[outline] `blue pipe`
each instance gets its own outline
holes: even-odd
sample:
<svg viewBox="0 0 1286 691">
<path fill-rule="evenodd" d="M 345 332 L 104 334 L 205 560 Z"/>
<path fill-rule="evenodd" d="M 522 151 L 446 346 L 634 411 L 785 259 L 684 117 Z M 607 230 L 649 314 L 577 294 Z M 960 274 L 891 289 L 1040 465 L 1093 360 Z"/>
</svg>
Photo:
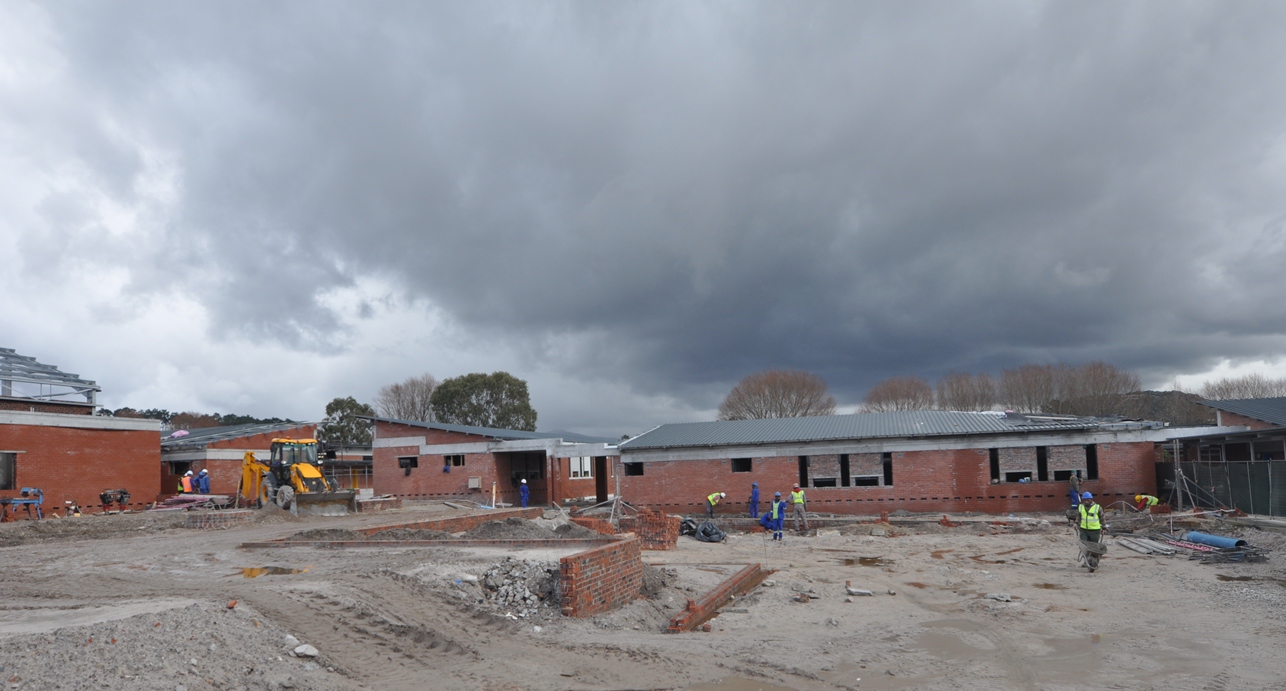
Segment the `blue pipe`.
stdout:
<svg viewBox="0 0 1286 691">
<path fill-rule="evenodd" d="M 1202 544 L 1224 549 L 1229 549 L 1247 546 L 1246 540 L 1213 535 L 1195 531 L 1189 531 L 1185 534 L 1184 539 L 1191 542 Z"/>
</svg>

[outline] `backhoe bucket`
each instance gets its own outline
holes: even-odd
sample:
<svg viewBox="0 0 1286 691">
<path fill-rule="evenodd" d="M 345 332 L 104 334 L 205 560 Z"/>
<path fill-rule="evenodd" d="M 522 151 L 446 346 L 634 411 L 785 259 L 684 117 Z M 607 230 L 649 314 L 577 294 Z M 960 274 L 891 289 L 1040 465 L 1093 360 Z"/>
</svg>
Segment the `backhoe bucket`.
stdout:
<svg viewBox="0 0 1286 691">
<path fill-rule="evenodd" d="M 296 493 L 291 502 L 290 509 L 292 514 L 297 515 L 326 516 L 341 516 L 357 512 L 356 500 L 357 491 L 352 489 L 321 492 Z"/>
</svg>

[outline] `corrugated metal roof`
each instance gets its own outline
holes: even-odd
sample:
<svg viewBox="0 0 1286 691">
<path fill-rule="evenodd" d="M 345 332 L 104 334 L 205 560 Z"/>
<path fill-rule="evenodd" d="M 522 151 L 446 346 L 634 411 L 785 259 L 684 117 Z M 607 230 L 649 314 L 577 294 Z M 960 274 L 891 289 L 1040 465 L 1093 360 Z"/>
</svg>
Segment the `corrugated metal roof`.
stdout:
<svg viewBox="0 0 1286 691">
<path fill-rule="evenodd" d="M 193 429 L 187 430 L 188 434 L 178 437 L 166 437 L 160 442 L 162 451 L 189 448 L 203 448 L 212 443 L 249 436 L 293 429 L 314 423 L 300 422 L 287 422 L 285 423 L 261 423 Z"/>
<path fill-rule="evenodd" d="M 501 440 L 538 439 L 560 439 L 566 442 L 577 443 L 597 443 L 612 444 L 615 440 L 563 431 L 526 431 L 419 421 L 414 421 L 375 417 L 359 416 L 367 419 L 378 421 L 483 436 Z"/>
<path fill-rule="evenodd" d="M 1286 426 L 1286 396 L 1273 398 L 1222 400 L 1223 401 L 1207 400 L 1200 401 L 1203 404 L 1221 410 L 1282 426 Z"/>
<path fill-rule="evenodd" d="M 1113 419 L 943 411 L 908 411 L 794 418 L 666 424 L 620 444 L 623 451 L 662 448 L 769 444 L 883 438 L 925 437 L 1093 429 L 1106 427 L 1125 428 L 1160 428 L 1162 423 L 1126 423 Z"/>
</svg>

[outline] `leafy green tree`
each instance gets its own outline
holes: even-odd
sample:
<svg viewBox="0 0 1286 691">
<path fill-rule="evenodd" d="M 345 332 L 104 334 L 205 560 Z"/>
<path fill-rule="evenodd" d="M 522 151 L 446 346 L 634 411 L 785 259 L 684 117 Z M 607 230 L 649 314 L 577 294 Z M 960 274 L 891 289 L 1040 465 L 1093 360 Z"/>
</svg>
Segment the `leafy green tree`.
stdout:
<svg viewBox="0 0 1286 691">
<path fill-rule="evenodd" d="M 438 384 L 429 400 L 437 422 L 445 423 L 518 430 L 532 431 L 536 429 L 537 413 L 530 404 L 527 382 L 501 370 L 490 374 L 473 373 L 447 379 Z"/>
<path fill-rule="evenodd" d="M 319 439 L 332 446 L 350 446 L 370 444 L 372 439 L 369 423 L 365 420 L 359 419 L 358 415 L 373 416 L 375 410 L 369 405 L 360 403 L 351 397 L 336 397 L 325 408 L 326 417 L 318 427 L 317 434 Z"/>
</svg>

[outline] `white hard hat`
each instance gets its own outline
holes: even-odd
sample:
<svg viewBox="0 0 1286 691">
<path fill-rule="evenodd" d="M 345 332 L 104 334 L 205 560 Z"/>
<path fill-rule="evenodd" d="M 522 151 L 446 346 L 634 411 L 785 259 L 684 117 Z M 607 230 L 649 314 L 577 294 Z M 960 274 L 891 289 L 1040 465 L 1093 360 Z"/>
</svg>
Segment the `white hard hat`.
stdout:
<svg viewBox="0 0 1286 691">
<path fill-rule="evenodd" d="M 193 474 L 194 473 L 190 470 L 185 473 L 185 476 L 189 476 Z"/>
<path fill-rule="evenodd" d="M 726 497 L 726 494 L 722 492 L 719 493 L 721 498 Z"/>
<path fill-rule="evenodd" d="M 523 484 L 527 484 L 527 480 L 526 479 L 522 479 L 521 482 Z"/>
<path fill-rule="evenodd" d="M 208 470 L 204 468 L 200 471 L 200 474 L 207 474 L 208 472 Z"/>
</svg>

